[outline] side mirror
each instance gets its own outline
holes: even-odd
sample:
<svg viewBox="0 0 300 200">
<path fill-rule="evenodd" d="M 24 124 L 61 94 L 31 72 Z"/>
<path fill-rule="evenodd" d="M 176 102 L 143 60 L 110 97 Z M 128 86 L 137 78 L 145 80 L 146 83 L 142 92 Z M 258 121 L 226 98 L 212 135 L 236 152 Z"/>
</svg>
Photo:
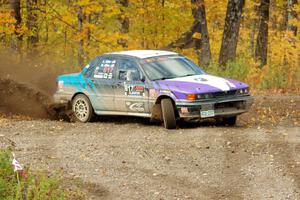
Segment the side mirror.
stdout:
<svg viewBox="0 0 300 200">
<path fill-rule="evenodd" d="M 143 82 L 145 82 L 146 78 L 145 75 L 141 74 L 141 79 L 139 79 Z"/>
</svg>

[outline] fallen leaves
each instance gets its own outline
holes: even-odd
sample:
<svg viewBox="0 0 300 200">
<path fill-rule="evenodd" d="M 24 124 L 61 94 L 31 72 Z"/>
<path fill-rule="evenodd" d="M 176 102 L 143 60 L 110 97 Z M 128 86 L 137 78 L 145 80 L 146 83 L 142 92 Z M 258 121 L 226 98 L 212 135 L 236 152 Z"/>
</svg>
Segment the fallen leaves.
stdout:
<svg viewBox="0 0 300 200">
<path fill-rule="evenodd" d="M 286 123 L 290 125 L 296 125 L 296 126 L 300 124 L 300 100 L 299 96 L 291 94 L 290 96 L 284 95 L 279 95 L 275 94 L 272 96 L 260 96 L 256 98 L 252 107 L 249 112 L 241 116 L 241 122 L 248 126 L 258 126 L 258 130 L 261 124 L 262 125 L 276 126 L 281 123 Z M 267 129 L 266 133 L 271 133 L 271 131 Z"/>
</svg>

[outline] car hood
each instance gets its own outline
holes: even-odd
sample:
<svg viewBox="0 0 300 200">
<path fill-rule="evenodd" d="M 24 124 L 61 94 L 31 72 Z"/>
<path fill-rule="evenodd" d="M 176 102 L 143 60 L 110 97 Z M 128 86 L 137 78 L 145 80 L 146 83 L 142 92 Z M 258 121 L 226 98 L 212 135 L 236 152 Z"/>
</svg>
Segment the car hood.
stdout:
<svg viewBox="0 0 300 200">
<path fill-rule="evenodd" d="M 170 79 L 156 81 L 156 82 L 158 89 L 168 90 L 176 93 L 177 92 L 187 94 L 195 94 L 210 93 L 234 90 L 245 88 L 249 87 L 248 86 L 247 84 L 234 80 L 219 77 L 205 74 L 201 75 L 197 75 Z"/>
</svg>

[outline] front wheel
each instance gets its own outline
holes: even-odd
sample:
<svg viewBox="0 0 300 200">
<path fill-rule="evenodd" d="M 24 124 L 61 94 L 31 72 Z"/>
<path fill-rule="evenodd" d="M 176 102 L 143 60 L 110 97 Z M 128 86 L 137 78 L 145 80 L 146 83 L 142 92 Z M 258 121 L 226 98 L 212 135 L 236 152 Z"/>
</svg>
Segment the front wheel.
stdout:
<svg viewBox="0 0 300 200">
<path fill-rule="evenodd" d="M 175 129 L 176 127 L 176 120 L 174 108 L 173 104 L 171 100 L 172 99 L 162 99 L 161 102 L 162 116 L 163 114 L 164 127 L 167 129 Z"/>
<path fill-rule="evenodd" d="M 72 102 L 72 110 L 77 121 L 85 123 L 91 121 L 94 115 L 94 112 L 92 106 L 88 97 L 82 94 L 78 94 L 80 95 L 76 95 Z"/>
</svg>

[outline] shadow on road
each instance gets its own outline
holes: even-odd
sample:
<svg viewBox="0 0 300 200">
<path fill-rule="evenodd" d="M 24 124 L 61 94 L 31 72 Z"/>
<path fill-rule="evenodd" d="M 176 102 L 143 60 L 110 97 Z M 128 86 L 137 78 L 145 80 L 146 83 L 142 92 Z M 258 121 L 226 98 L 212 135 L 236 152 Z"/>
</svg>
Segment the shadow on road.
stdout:
<svg viewBox="0 0 300 200">
<path fill-rule="evenodd" d="M 138 124 L 146 126 L 163 126 L 163 122 L 151 122 L 150 119 L 146 118 L 137 117 L 129 116 L 97 116 L 93 123 L 103 123 L 124 124 Z M 226 127 L 230 128 L 230 126 L 225 125 L 221 122 L 217 122 L 216 120 L 212 119 L 206 119 L 208 120 L 196 121 L 190 121 L 178 120 L 177 124 L 177 128 L 184 129 L 190 129 L 204 127 Z M 246 126 L 244 125 L 237 124 L 236 126 L 232 126 L 232 127 L 237 128 L 243 128 Z"/>
</svg>

